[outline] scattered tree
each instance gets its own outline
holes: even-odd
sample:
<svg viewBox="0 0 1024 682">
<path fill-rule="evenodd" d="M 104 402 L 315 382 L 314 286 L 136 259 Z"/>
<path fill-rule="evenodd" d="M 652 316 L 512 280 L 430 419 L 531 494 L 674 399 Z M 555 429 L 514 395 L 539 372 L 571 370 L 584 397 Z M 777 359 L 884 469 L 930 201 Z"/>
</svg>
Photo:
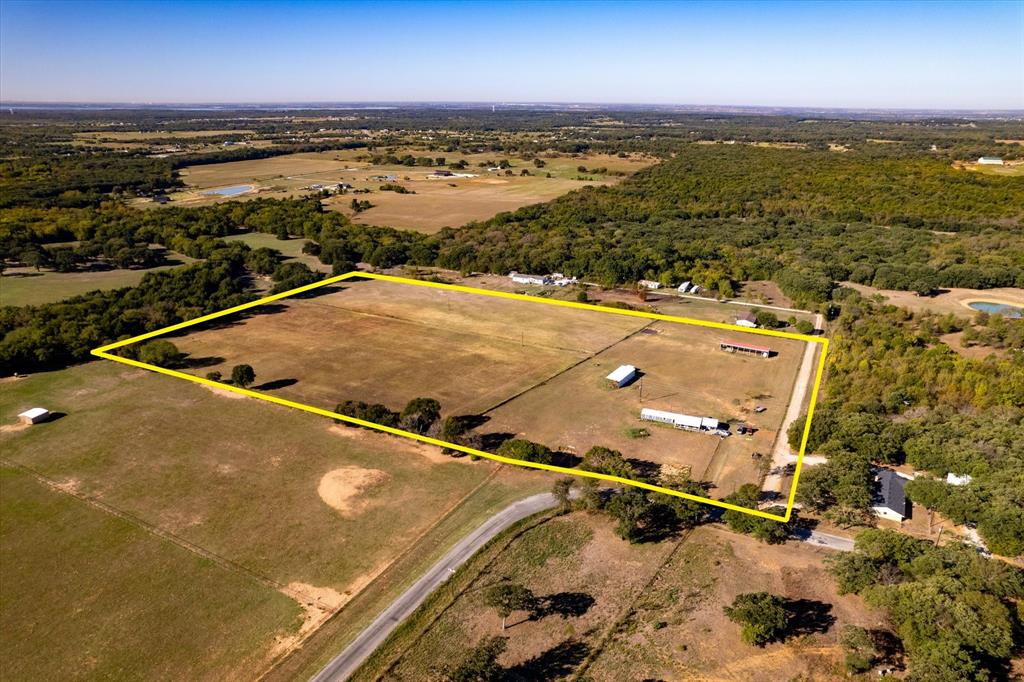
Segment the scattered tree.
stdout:
<svg viewBox="0 0 1024 682">
<path fill-rule="evenodd" d="M 724 607 L 723 611 L 728 618 L 742 627 L 742 637 L 748 644 L 763 646 L 784 636 L 788 626 L 789 616 L 780 597 L 764 592 L 739 594 L 731 605 Z"/>
<path fill-rule="evenodd" d="M 256 375 L 252 367 L 246 364 L 241 364 L 233 367 L 231 374 L 232 384 L 241 387 L 246 388 L 254 383 Z"/>
</svg>

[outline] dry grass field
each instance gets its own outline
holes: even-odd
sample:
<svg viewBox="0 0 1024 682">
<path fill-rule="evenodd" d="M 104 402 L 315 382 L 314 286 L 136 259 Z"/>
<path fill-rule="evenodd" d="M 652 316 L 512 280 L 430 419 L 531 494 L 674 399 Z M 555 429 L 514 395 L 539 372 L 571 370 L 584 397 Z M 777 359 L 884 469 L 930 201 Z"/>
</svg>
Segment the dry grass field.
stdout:
<svg viewBox="0 0 1024 682">
<path fill-rule="evenodd" d="M 630 545 L 615 536 L 610 519 L 578 512 L 541 523 L 518 537 L 501 554 L 478 557 L 456 580 L 461 590 L 445 603 L 429 603 L 409 619 L 408 626 L 390 639 L 353 679 L 418 680 L 464 661 L 471 649 L 487 637 L 507 636 L 507 651 L 497 660 L 501 666 L 525 679 L 584 679 L 602 681 L 670 679 L 691 680 L 723 680 L 836 679 L 843 676 L 837 636 L 844 623 L 877 628 L 883 621 L 856 596 L 839 597 L 822 564 L 827 551 L 795 543 L 774 547 L 712 527 L 700 527 L 684 537 L 653 544 Z M 738 626 L 727 620 L 721 610 L 739 593 L 764 590 L 786 598 L 798 625 L 785 641 L 758 648 L 742 643 Z M 499 616 L 483 601 L 487 587 L 507 579 L 528 587 L 549 609 L 533 618 L 524 612 L 513 612 L 503 633 Z"/>
<path fill-rule="evenodd" d="M 742 334 L 586 310 L 578 310 L 390 282 L 345 282 L 315 297 L 282 301 L 270 311 L 182 332 L 171 338 L 198 375 L 217 370 L 226 378 L 235 364 L 251 364 L 258 375 L 254 389 L 327 409 L 349 399 L 384 404 L 397 412 L 413 397 L 436 397 L 445 415 L 482 415 L 481 433 L 517 435 L 578 456 L 596 444 L 611 447 L 633 458 L 718 484 L 717 497 L 729 494 L 742 483 L 758 481 L 759 471 L 752 453 L 769 453 L 786 410 L 801 356 L 802 341 L 771 339 L 777 355 L 769 359 L 725 353 L 718 348 L 719 339 Z M 736 435 L 724 440 L 710 434 L 686 432 L 638 420 L 641 406 L 748 424 L 759 429 L 752 437 Z M 644 376 L 623 389 L 611 389 L 603 378 L 619 364 L 636 364 Z M 628 430 L 646 426 L 649 437 L 631 439 Z"/>
<path fill-rule="evenodd" d="M 433 152 L 411 148 L 398 150 L 396 154 L 410 153 L 416 156 L 444 156 L 449 164 L 464 159 L 470 166 L 463 172 L 477 177 L 432 179 L 433 167 L 394 165 L 373 165 L 364 159 L 365 149 L 295 154 L 263 159 L 194 166 L 182 169 L 181 176 L 189 188 L 170 195 L 175 203 L 193 205 L 228 200 L 202 193 L 214 188 L 250 184 L 253 190 L 235 198 L 298 196 L 308 194 L 310 185 L 347 183 L 358 189 L 371 189 L 371 194 L 339 195 L 324 201 L 326 207 L 352 216 L 355 222 L 434 232 L 446 226 L 456 227 L 471 221 L 486 219 L 500 212 L 514 210 L 522 206 L 546 201 L 583 186 L 612 184 L 654 162 L 653 158 L 637 156 L 626 158 L 607 155 L 559 156 L 545 159 L 546 167 L 538 170 L 530 160 L 509 158 L 514 176 L 477 167 L 479 163 L 504 159 L 501 155 Z M 354 216 L 349 206 L 353 197 L 370 201 L 375 207 Z M 386 182 L 397 182 L 411 191 L 407 195 L 378 189 Z M 607 168 L 608 174 L 581 174 L 577 169 L 580 164 L 589 168 Z M 530 171 L 531 176 L 520 176 L 522 169 Z M 394 176 L 395 180 L 385 181 L 376 178 Z"/>
<path fill-rule="evenodd" d="M 42 491 L 34 481 L 4 483 L 4 559 L 2 567 L 3 656 L 26 662 L 26 678 L 54 679 L 110 670 L 109 677 L 179 678 L 185 669 L 191 679 L 250 679 L 356 596 L 375 608 L 483 519 L 513 500 L 550 487 L 550 481 L 538 472 L 443 456 L 438 449 L 379 434 L 340 427 L 331 421 L 108 362 L 95 362 L 63 371 L 4 381 L 0 393 L 0 447 L 6 464 L 28 467 L 49 483 Z M 60 417 L 29 429 L 13 426 L 17 412 L 43 404 Z M 50 528 L 28 523 L 7 524 L 6 518 L 49 518 L 25 505 L 56 510 Z M 117 599 L 117 586 L 134 595 L 131 601 Z M 218 637 L 220 623 L 233 623 L 227 634 Z M 85 650 L 94 658 L 71 660 Z M 17 587 L 25 597 L 7 597 Z M 131 656 L 135 669 L 123 668 Z"/>
</svg>

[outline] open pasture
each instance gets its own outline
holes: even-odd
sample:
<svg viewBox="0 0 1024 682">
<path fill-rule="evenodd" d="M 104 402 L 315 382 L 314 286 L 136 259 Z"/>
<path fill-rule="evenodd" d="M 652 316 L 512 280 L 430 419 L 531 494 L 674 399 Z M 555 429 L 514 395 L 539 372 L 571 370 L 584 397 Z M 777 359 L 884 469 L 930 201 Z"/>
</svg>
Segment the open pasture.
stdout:
<svg viewBox="0 0 1024 682">
<path fill-rule="evenodd" d="M 570 309 L 400 283 L 375 281 L 345 281 L 310 298 L 284 299 L 262 313 L 214 321 L 204 328 L 184 329 L 171 339 L 187 357 L 191 373 L 221 372 L 226 378 L 235 364 L 251 364 L 258 375 L 254 389 L 327 410 L 348 399 L 383 404 L 396 411 L 416 396 L 437 398 L 445 415 L 476 415 L 482 418 L 481 434 L 513 434 L 577 456 L 595 445 L 610 447 L 667 474 L 687 472 L 697 479 L 715 482 L 724 496 L 743 483 L 756 481 L 759 473 L 753 453 L 770 453 L 792 391 L 804 342 L 787 339 L 769 339 L 776 356 L 766 359 L 722 352 L 718 345 L 723 336 L 743 334 L 587 310 Z M 755 435 L 720 439 L 712 434 L 687 432 L 639 420 L 642 406 L 755 426 Z M 638 366 L 642 377 L 627 387 L 613 390 L 603 378 L 622 363 Z M 628 430 L 644 427 L 651 435 L 638 438 Z"/>
<path fill-rule="evenodd" d="M 385 598 L 487 516 L 518 498 L 551 486 L 541 473 L 443 456 L 437 449 L 367 431 L 344 428 L 329 420 L 107 362 L 95 362 L 61 371 L 5 380 L 0 388 L 0 448 L 6 461 L 32 468 L 54 485 L 40 490 L 34 480 L 4 479 L 4 553 L 0 611 L 2 655 L 32 664 L 41 679 L 106 676 L 113 677 L 179 678 L 184 670 L 191 679 L 251 679 L 331 614 L 387 576 Z M 17 412 L 42 404 L 62 417 L 27 429 L 13 426 Z M 56 509 L 52 521 L 39 522 L 29 504 Z M 149 528 L 177 537 L 187 548 L 154 536 Z M 103 503 L 101 510 L 69 497 L 72 493 Z M 219 567 L 198 551 L 211 553 L 231 564 Z M 7 524 L 8 513 L 31 517 Z M 118 668 L 130 657 L 139 668 Z M 61 636 L 36 637 L 45 630 Z"/>
<path fill-rule="evenodd" d="M 55 302 L 96 290 L 107 290 L 138 285 L 147 273 L 164 271 L 182 265 L 192 263 L 196 260 L 178 253 L 170 253 L 169 264 L 145 269 L 115 269 L 72 272 L 40 271 L 25 267 L 9 268 L 0 277 L 0 305 L 8 306 L 40 305 Z"/>
<path fill-rule="evenodd" d="M 252 184 L 253 190 L 237 197 L 291 197 L 309 194 L 311 185 L 331 186 L 344 182 L 356 189 L 369 189 L 370 193 L 337 195 L 323 201 L 326 208 L 345 213 L 358 223 L 434 232 L 446 226 L 456 227 L 473 220 L 483 220 L 503 211 L 511 211 L 525 205 L 546 201 L 583 186 L 612 184 L 654 162 L 653 158 L 637 156 L 625 158 L 609 155 L 558 156 L 544 159 L 546 167 L 537 169 L 531 160 L 510 157 L 512 175 L 479 167 L 480 163 L 495 162 L 507 158 L 497 154 L 471 154 L 437 152 L 410 148 L 397 150 L 396 154 L 410 153 L 416 156 L 444 157 L 448 163 L 466 160 L 468 167 L 458 173 L 471 174 L 476 177 L 431 178 L 435 167 L 371 164 L 364 149 L 294 154 L 263 159 L 193 166 L 181 170 L 181 177 L 190 188 L 170 195 L 175 202 L 189 206 L 227 199 L 202 193 L 213 188 Z M 371 201 L 373 208 L 354 214 L 350 207 L 352 198 Z M 410 191 L 405 194 L 380 190 L 380 186 L 389 182 L 400 184 Z M 582 173 L 577 170 L 580 165 L 590 168 L 606 168 L 609 172 L 604 174 Z M 519 175 L 525 168 L 531 175 Z"/>
</svg>

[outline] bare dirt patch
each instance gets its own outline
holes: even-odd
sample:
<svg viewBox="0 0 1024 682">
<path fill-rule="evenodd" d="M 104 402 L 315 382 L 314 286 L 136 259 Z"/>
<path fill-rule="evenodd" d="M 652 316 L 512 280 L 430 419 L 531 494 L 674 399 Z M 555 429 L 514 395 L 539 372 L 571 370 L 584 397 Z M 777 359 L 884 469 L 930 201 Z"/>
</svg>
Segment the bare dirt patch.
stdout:
<svg viewBox="0 0 1024 682">
<path fill-rule="evenodd" d="M 319 496 L 326 504 L 347 516 L 351 516 L 357 513 L 366 506 L 366 502 L 360 498 L 368 490 L 383 484 L 389 479 L 388 475 L 383 471 L 352 466 L 346 466 L 331 471 L 324 475 L 319 484 L 317 491 Z"/>
</svg>

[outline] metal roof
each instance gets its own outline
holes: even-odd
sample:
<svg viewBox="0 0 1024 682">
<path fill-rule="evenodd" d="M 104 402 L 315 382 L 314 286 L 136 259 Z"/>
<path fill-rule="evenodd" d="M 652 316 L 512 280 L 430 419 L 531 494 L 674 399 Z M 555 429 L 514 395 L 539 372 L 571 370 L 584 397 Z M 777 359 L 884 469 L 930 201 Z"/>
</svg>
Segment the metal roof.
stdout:
<svg viewBox="0 0 1024 682">
<path fill-rule="evenodd" d="M 753 345 L 746 343 L 727 340 L 722 340 L 720 343 L 721 346 L 730 346 L 760 352 L 770 353 L 773 350 L 767 347 Z"/>
<path fill-rule="evenodd" d="M 29 419 L 33 419 L 48 414 L 49 412 L 46 408 L 36 407 L 25 411 L 19 414 L 18 417 L 24 417 Z"/>
<path fill-rule="evenodd" d="M 606 377 L 607 380 L 616 382 L 620 382 L 632 376 L 636 371 L 636 367 L 631 365 L 621 365 Z"/>
</svg>

